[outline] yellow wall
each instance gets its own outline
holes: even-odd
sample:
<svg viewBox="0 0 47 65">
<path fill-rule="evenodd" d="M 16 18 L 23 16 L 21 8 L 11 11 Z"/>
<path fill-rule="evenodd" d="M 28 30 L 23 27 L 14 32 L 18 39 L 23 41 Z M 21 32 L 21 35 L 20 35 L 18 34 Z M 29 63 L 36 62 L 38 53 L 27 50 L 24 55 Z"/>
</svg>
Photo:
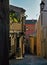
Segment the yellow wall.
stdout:
<svg viewBox="0 0 47 65">
<path fill-rule="evenodd" d="M 42 56 L 42 54 L 41 51 L 42 53 L 41 46 L 41 24 L 40 19 L 39 17 L 37 24 L 37 54 L 38 56 Z"/>
<path fill-rule="evenodd" d="M 45 53 L 44 50 L 45 52 L 44 48 L 43 37 L 43 33 L 41 24 L 40 17 L 37 22 L 37 55 L 40 56 L 44 57 L 45 55 Z"/>
<path fill-rule="evenodd" d="M 34 54 L 34 37 L 30 36 L 30 52 Z"/>
<path fill-rule="evenodd" d="M 22 29 L 22 24 L 20 23 L 10 23 L 10 31 L 21 31 Z"/>
</svg>

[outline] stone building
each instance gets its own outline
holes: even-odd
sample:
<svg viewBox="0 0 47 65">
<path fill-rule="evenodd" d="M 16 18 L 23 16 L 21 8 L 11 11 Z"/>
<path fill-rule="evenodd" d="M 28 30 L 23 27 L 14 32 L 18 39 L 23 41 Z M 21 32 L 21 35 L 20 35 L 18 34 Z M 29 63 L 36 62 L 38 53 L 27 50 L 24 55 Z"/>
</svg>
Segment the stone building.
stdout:
<svg viewBox="0 0 47 65">
<path fill-rule="evenodd" d="M 40 7 L 40 14 L 39 19 L 38 19 L 36 28 L 37 30 L 37 55 L 43 57 L 47 57 L 47 51 L 46 53 L 47 47 L 47 0 L 41 0 Z"/>
<path fill-rule="evenodd" d="M 41 0 L 40 9 L 41 22 L 41 26 L 43 31 L 43 38 L 44 48 L 45 52 L 43 53 L 45 53 L 45 57 L 47 57 L 47 51 L 46 53 L 47 47 L 47 0 Z"/>
<path fill-rule="evenodd" d="M 19 20 L 16 22 L 13 21 L 13 22 L 10 22 L 10 40 L 11 40 L 11 45 L 10 46 L 11 46 L 11 52 L 16 54 L 16 59 L 18 56 L 22 58 L 23 55 L 23 41 L 22 41 L 22 38 L 23 38 L 23 34 L 24 34 L 24 26 L 23 26 L 25 21 L 25 9 L 11 5 L 9 6 L 9 10 L 11 12 L 11 11 L 14 11 L 17 16 L 17 18 L 19 18 Z M 20 46 L 21 43 L 21 46 Z M 20 42 L 22 42 L 20 43 Z M 20 41 L 21 40 L 21 41 Z M 21 49 L 22 49 L 22 50 Z M 19 56 L 20 55 L 20 56 Z"/>
</svg>

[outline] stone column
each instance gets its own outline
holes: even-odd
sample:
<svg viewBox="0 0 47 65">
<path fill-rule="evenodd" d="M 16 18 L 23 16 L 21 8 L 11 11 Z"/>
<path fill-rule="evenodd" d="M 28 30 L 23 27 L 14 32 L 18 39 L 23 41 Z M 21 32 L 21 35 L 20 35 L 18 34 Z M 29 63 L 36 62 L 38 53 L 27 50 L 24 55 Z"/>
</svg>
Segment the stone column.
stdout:
<svg viewBox="0 0 47 65">
<path fill-rule="evenodd" d="M 9 1 L 7 0 L 0 0 L 0 65 L 9 65 L 8 52 L 9 43 L 8 45 L 9 39 L 9 15 L 8 17 L 9 11 L 8 12 L 9 6 Z"/>
</svg>

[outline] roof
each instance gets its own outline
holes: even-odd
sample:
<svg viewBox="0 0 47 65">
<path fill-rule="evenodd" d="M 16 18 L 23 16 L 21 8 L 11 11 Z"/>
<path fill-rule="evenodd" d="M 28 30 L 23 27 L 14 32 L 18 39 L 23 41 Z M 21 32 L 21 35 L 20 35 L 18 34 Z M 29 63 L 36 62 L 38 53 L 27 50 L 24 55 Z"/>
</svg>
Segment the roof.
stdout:
<svg viewBox="0 0 47 65">
<path fill-rule="evenodd" d="M 26 19 L 25 24 L 34 24 L 38 21 L 36 20 L 27 20 Z"/>
<path fill-rule="evenodd" d="M 20 7 L 15 6 L 13 5 L 9 5 L 9 10 L 13 9 L 14 10 L 18 9 L 24 12 L 26 11 L 26 10 Z"/>
</svg>

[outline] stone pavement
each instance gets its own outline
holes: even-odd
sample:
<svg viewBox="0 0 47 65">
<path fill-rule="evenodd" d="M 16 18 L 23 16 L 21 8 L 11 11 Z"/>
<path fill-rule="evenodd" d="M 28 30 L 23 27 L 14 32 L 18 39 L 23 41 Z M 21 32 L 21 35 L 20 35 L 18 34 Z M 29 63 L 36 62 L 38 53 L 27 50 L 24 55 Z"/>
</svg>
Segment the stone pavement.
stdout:
<svg viewBox="0 0 47 65">
<path fill-rule="evenodd" d="M 29 55 L 28 55 L 23 58 L 25 59 L 20 60 L 12 59 L 9 61 L 10 65 L 47 65 L 47 59 L 42 58 L 40 57 Z"/>
</svg>

